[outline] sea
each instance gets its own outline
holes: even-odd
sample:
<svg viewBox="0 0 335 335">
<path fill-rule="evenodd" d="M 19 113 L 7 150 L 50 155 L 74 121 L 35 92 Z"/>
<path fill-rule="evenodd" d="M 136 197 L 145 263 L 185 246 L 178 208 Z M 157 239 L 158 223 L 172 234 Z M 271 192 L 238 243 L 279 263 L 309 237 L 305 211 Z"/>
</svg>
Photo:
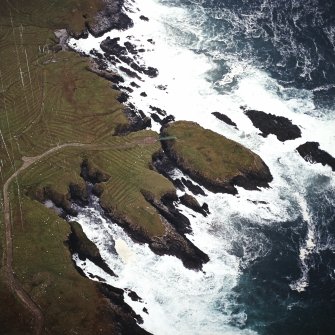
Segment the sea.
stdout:
<svg viewBox="0 0 335 335">
<path fill-rule="evenodd" d="M 157 68 L 159 73 L 154 79 L 141 74 L 141 80 L 129 77 L 120 70 L 120 64 L 109 64 L 109 68 L 124 77 L 126 87 L 134 80 L 139 87 L 129 94 L 129 102 L 149 116 L 152 111 L 150 105 L 163 109 L 177 120 L 190 120 L 240 143 L 257 153 L 269 167 L 274 178 L 269 187 L 256 192 L 238 188 L 238 195 L 218 194 L 205 190 L 206 195 L 197 195 L 198 202 L 208 204 L 211 214 L 205 218 L 180 204 L 176 207 L 191 220 L 192 232 L 186 237 L 209 256 L 210 260 L 201 271 L 187 270 L 176 257 L 155 255 L 146 244 L 135 243 L 116 223 L 105 219 L 96 198 L 92 197 L 90 205 L 80 209 L 78 220 L 86 234 L 98 247 L 103 258 L 118 277 L 111 277 L 88 260 L 82 261 L 75 255 L 74 260 L 92 280 L 104 280 L 112 286 L 135 291 L 142 299 L 134 302 L 126 293 L 125 300 L 143 319 L 142 327 L 152 334 L 163 335 L 310 335 L 335 335 L 335 174 L 330 167 L 304 160 L 295 148 L 308 141 L 318 142 L 321 149 L 335 157 L 335 0 L 130 0 L 125 2 L 123 10 L 134 21 L 134 26 L 124 31 L 113 30 L 98 38 L 71 39 L 68 45 L 87 56 L 93 48 L 102 53 L 100 43 L 108 37 L 120 37 L 119 45 L 129 41 L 142 51 L 137 61 L 143 65 Z M 263 137 L 244 113 L 244 109 L 258 110 L 287 118 L 300 127 L 303 135 L 299 138 L 282 142 L 273 135 Z M 237 127 L 232 127 L 214 117 L 213 112 L 223 113 L 236 123 Z M 173 173 L 174 179 L 184 175 L 177 168 Z M 152 128 L 158 132 L 161 126 L 153 121 Z"/>
</svg>

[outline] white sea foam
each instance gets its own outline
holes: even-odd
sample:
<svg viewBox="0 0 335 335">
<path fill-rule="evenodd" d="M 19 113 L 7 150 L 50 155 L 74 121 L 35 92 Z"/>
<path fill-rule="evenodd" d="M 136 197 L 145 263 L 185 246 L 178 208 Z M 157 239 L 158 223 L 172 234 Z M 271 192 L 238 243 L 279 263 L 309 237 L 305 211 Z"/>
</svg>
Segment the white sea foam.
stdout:
<svg viewBox="0 0 335 335">
<path fill-rule="evenodd" d="M 290 287 L 300 292 L 308 286 L 308 257 L 316 250 L 317 238 L 315 223 L 310 216 L 307 203 L 304 197 L 315 176 L 321 175 L 329 177 L 329 187 L 334 188 L 334 178 L 330 167 L 305 162 L 294 148 L 307 141 L 318 141 L 323 149 L 335 156 L 335 119 L 326 118 L 316 109 L 310 91 L 283 88 L 265 72 L 245 63 L 234 62 L 233 57 L 227 57 L 231 71 L 213 83 L 209 78 L 209 73 L 217 68 L 214 60 L 221 57 L 214 51 L 206 55 L 191 51 L 206 38 L 203 31 L 192 24 L 191 14 L 184 9 L 163 5 L 153 0 L 126 4 L 134 12 L 129 14 L 134 22 L 134 27 L 123 32 L 112 31 L 97 39 L 90 37 L 77 41 L 71 40 L 70 45 L 80 51 L 88 54 L 92 48 L 101 51 L 100 44 L 107 36 L 120 38 L 120 44 L 128 40 L 132 43 L 147 50 L 142 55 L 142 64 L 155 67 L 159 70 L 158 78 L 148 78 L 141 74 L 142 81 L 136 80 L 141 87 L 131 94 L 130 101 L 138 108 L 150 115 L 150 105 L 164 109 L 178 120 L 191 120 L 241 143 L 258 153 L 269 167 L 274 178 L 270 188 L 259 191 L 248 191 L 238 187 L 238 196 L 206 192 L 207 196 L 197 196 L 199 203 L 208 202 L 211 213 L 206 219 L 181 205 L 179 207 L 191 220 L 193 234 L 187 237 L 210 256 L 210 262 L 204 266 L 204 272 L 196 272 L 185 269 L 179 260 L 170 256 L 159 257 L 151 252 L 148 246 L 134 243 L 121 228 L 105 220 L 96 209 L 86 209 L 79 215 L 78 220 L 88 237 L 97 244 L 102 256 L 119 277 L 113 278 L 103 273 L 87 261 L 82 262 L 76 258 L 76 262 L 86 271 L 102 277 L 113 286 L 132 289 L 144 299 L 144 304 L 127 300 L 137 313 L 142 314 L 145 329 L 156 334 L 253 334 L 248 330 L 237 327 L 246 323 L 245 313 L 233 314 L 234 302 L 232 290 L 239 280 L 241 260 L 231 254 L 234 242 L 238 242 L 244 253 L 244 262 L 251 262 L 268 254 L 271 248 L 265 236 L 244 231 L 243 225 L 237 228 L 239 222 L 256 222 L 260 225 L 273 225 L 302 217 L 307 225 L 307 234 L 300 247 L 301 278 Z M 302 138 L 281 143 L 273 134 L 263 139 L 239 106 L 244 106 L 289 118 L 302 129 Z M 217 111 L 224 113 L 237 124 L 238 130 L 216 119 L 211 113 Z M 125 85 L 129 85 L 134 79 L 122 74 L 126 80 Z M 138 19 L 141 14 L 149 17 L 149 22 Z M 110 65 L 111 70 L 122 73 L 117 67 Z M 166 91 L 159 89 L 158 85 L 167 85 Z M 175 178 L 183 174 L 176 169 Z M 152 128 L 159 130 L 160 126 L 156 123 Z M 147 98 L 140 95 L 143 91 L 147 93 Z M 154 45 L 147 41 L 151 38 L 155 41 Z M 148 315 L 141 310 L 148 307 Z M 218 88 L 225 93 L 219 95 Z M 199 11 L 199 22 L 202 15 Z"/>
<path fill-rule="evenodd" d="M 227 295 L 231 294 L 231 289 L 236 285 L 237 275 L 239 271 L 237 258 L 225 252 L 224 243 L 219 237 L 214 238 L 210 232 L 210 225 L 199 216 L 192 220 L 192 227 L 195 233 L 189 238 L 208 254 L 212 261 L 204 266 L 203 273 L 185 269 L 179 260 L 171 256 L 160 257 L 151 252 L 147 245 L 135 244 L 124 231 L 115 224 L 107 221 L 100 215 L 99 211 L 92 208 L 86 208 L 78 215 L 77 220 L 82 226 L 85 233 L 90 239 L 96 243 L 102 256 L 111 269 L 119 276 L 116 278 L 106 274 L 99 268 L 87 260 L 81 262 L 76 255 L 74 260 L 88 275 L 92 274 L 104 279 L 108 283 L 116 287 L 132 289 L 145 301 L 141 304 L 132 301 L 128 298 L 125 299 L 144 320 L 144 327 L 155 334 L 223 334 L 254 334 L 250 331 L 237 329 L 228 325 L 232 317 L 243 325 L 246 316 L 242 313 L 232 315 L 231 307 Z M 149 314 L 143 313 L 143 306 L 148 309 Z M 117 253 L 111 252 L 111 247 L 116 249 Z"/>
</svg>

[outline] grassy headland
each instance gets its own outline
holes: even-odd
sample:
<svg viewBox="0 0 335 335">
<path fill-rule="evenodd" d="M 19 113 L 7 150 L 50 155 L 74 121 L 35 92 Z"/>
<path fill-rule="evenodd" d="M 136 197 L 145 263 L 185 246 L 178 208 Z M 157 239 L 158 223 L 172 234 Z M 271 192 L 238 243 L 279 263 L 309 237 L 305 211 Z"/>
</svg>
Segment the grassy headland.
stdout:
<svg viewBox="0 0 335 335">
<path fill-rule="evenodd" d="M 235 185 L 239 185 L 251 189 L 261 186 L 266 186 L 272 179 L 269 169 L 258 155 L 238 143 L 207 129 L 205 129 L 193 122 L 179 121 L 168 125 L 163 130 L 162 135 L 177 138 L 163 142 L 165 151 L 175 162 L 180 168 L 209 189 L 217 192 L 224 191 L 222 192 L 236 193 Z"/>
</svg>

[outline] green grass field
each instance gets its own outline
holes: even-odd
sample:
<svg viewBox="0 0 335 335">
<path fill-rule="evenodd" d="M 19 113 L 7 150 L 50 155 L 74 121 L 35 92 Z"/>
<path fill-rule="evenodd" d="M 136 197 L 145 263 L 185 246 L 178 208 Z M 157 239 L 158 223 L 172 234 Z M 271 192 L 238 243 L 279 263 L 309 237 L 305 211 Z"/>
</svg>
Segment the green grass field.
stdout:
<svg viewBox="0 0 335 335">
<path fill-rule="evenodd" d="M 175 157 L 181 168 L 189 173 L 197 179 L 201 179 L 212 185 L 222 185 L 229 184 L 234 177 L 248 175 L 249 173 L 262 175 L 267 173 L 267 167 L 260 157 L 240 144 L 216 133 L 210 130 L 202 128 L 196 123 L 185 121 L 179 121 L 169 125 L 164 131 L 162 135 L 169 136 L 173 136 L 177 140 L 170 140 L 167 142 L 170 154 Z"/>
<path fill-rule="evenodd" d="M 1 0 L 0 21 L 0 187 L 22 164 L 22 157 L 39 155 L 51 148 L 66 143 L 94 144 L 98 148 L 105 145 L 125 146 L 131 139 L 112 137 L 117 126 L 128 124 L 128 120 L 123 113 L 123 107 L 116 99 L 119 93 L 111 89 L 110 83 L 87 70 L 88 60 L 72 52 L 54 52 L 55 41 L 54 30 L 64 28 L 78 34 L 85 28 L 85 22 L 93 22 L 95 14 L 102 6 L 102 0 L 57 0 L 53 1 L 31 0 Z M 89 157 L 92 162 L 101 159 L 102 168 L 113 171 L 113 183 L 117 183 L 119 189 L 111 191 L 114 187 L 106 185 L 105 198 L 113 197 L 110 202 L 117 205 L 127 198 L 137 201 L 137 205 L 142 207 L 144 203 L 133 179 L 137 171 L 143 170 L 142 176 L 148 175 L 152 180 L 160 178 L 148 169 L 147 159 L 157 145 L 150 148 L 130 148 L 126 151 L 116 149 L 109 152 L 105 148 L 101 153 L 82 150 L 66 150 L 58 152 L 33 165 L 11 184 L 10 190 L 11 220 L 13 227 L 14 268 L 15 274 L 31 297 L 41 308 L 45 315 L 45 334 L 115 334 L 113 322 L 108 312 L 108 305 L 93 282 L 81 276 L 74 268 L 68 248 L 64 243 L 70 231 L 68 224 L 37 201 L 38 191 L 47 186 L 61 196 L 67 196 L 69 183 L 85 185 L 79 174 L 83 157 Z M 31 334 L 31 316 L 16 297 L 11 294 L 4 281 L 1 262 L 0 273 L 0 315 L 1 331 L 5 334 Z M 3 254 L 4 233 L 3 214 L 1 210 L 0 227 L 1 240 L 0 250 Z M 161 227 L 153 228 L 142 220 L 143 227 L 148 226 L 148 231 L 161 231 Z M 121 171 L 121 161 L 125 161 L 127 169 Z M 157 214 L 151 211 L 148 217 L 157 219 Z M 125 203 L 123 210 L 128 210 Z"/>
</svg>

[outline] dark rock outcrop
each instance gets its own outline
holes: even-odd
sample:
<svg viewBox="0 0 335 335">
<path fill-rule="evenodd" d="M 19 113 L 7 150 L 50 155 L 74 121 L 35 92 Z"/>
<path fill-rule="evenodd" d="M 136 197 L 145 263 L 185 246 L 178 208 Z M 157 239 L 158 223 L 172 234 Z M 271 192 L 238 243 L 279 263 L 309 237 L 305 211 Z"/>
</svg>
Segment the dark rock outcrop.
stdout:
<svg viewBox="0 0 335 335">
<path fill-rule="evenodd" d="M 151 78 L 154 78 L 158 76 L 158 70 L 155 68 L 150 66 L 144 69 L 143 70 L 144 73 Z"/>
<path fill-rule="evenodd" d="M 71 198 L 69 193 L 67 194 L 62 194 L 56 191 L 53 188 L 49 187 L 45 187 L 43 190 L 44 195 L 43 193 L 42 202 L 46 200 L 51 200 L 55 205 L 56 206 L 60 208 L 66 213 L 73 216 L 77 216 L 77 214 L 78 214 L 76 210 L 72 208 Z"/>
<path fill-rule="evenodd" d="M 87 159 L 84 159 L 81 166 L 81 175 L 84 180 L 89 182 L 93 184 L 104 182 L 108 181 L 110 179 L 110 175 L 100 169 L 93 163 Z"/>
<path fill-rule="evenodd" d="M 283 141 L 295 139 L 301 137 L 301 131 L 299 127 L 295 125 L 288 119 L 284 117 L 266 113 L 261 111 L 253 110 L 246 110 L 245 113 L 250 119 L 254 126 L 262 131 L 262 136 L 266 137 L 270 134 L 275 134 L 279 141 Z"/>
<path fill-rule="evenodd" d="M 152 250 L 159 255 L 163 255 L 165 254 L 175 256 L 182 260 L 184 266 L 189 269 L 200 270 L 203 264 L 209 261 L 209 256 L 195 246 L 192 242 L 183 237 L 173 230 L 171 230 L 163 237 L 158 237 L 152 240 L 149 245 Z"/>
<path fill-rule="evenodd" d="M 177 257 L 182 260 L 185 267 L 192 269 L 201 269 L 203 264 L 209 261 L 208 255 L 203 252 L 187 239 L 185 238 L 184 233 L 191 232 L 190 223 L 188 219 L 174 208 L 173 201 L 179 198 L 174 194 L 167 194 L 159 201 L 152 196 L 152 194 L 146 191 L 141 191 L 146 200 L 156 208 L 160 213 L 172 226 L 168 225 L 166 227 L 166 232 L 164 236 L 153 237 L 149 243 L 151 249 L 158 254 L 162 255 L 165 254 L 169 254 Z"/>
<path fill-rule="evenodd" d="M 195 184 L 190 180 L 183 177 L 181 179 L 183 184 L 195 195 L 201 195 L 206 196 L 206 194 L 203 189 L 199 186 Z"/>
<path fill-rule="evenodd" d="M 77 253 L 79 258 L 83 261 L 88 259 L 107 273 L 112 276 L 115 276 L 114 272 L 108 267 L 101 257 L 100 253 L 98 249 L 94 243 L 89 240 L 83 231 L 79 223 L 75 222 L 69 222 L 71 228 L 71 232 L 68 238 L 67 242 L 70 250 L 72 254 Z"/>
<path fill-rule="evenodd" d="M 165 117 L 161 122 L 162 125 L 165 125 L 171 122 L 174 122 L 175 121 L 175 117 L 173 115 L 169 115 Z"/>
<path fill-rule="evenodd" d="M 172 179 L 172 181 L 175 187 L 181 190 L 181 191 L 185 191 L 185 187 L 181 180 L 182 179 L 176 178 L 178 179 Z"/>
<path fill-rule="evenodd" d="M 130 84 L 132 87 L 139 88 L 140 86 L 134 82 L 131 82 Z"/>
<path fill-rule="evenodd" d="M 229 125 L 233 126 L 237 128 L 236 122 L 235 124 L 228 116 L 227 116 L 221 113 L 217 112 L 213 112 L 212 115 L 213 115 L 218 119 L 221 121 L 222 121 Z"/>
<path fill-rule="evenodd" d="M 121 92 L 117 98 L 117 99 L 120 103 L 124 103 L 129 99 L 129 95 L 127 93 L 123 92 Z"/>
<path fill-rule="evenodd" d="M 129 305 L 125 303 L 124 298 L 124 292 L 122 289 L 116 288 L 106 284 L 99 283 L 97 286 L 98 290 L 107 298 L 109 299 L 111 312 L 109 314 L 115 324 L 117 328 L 117 334 L 132 335 L 153 335 L 142 328 L 137 324 L 142 324 L 143 320 L 141 316 L 135 313 Z"/>
<path fill-rule="evenodd" d="M 91 49 L 89 53 L 91 53 L 89 54 L 101 60 L 103 59 L 103 55 L 95 49 L 92 49 L 92 51 Z"/>
<path fill-rule="evenodd" d="M 167 89 L 167 85 L 160 85 L 156 86 L 158 89 L 165 91 Z"/>
<path fill-rule="evenodd" d="M 113 38 L 107 37 L 106 39 L 101 42 L 100 46 L 103 51 L 107 54 L 110 54 L 118 56 L 125 55 L 128 53 L 127 48 L 120 45 L 119 44 L 120 39 L 119 37 Z"/>
<path fill-rule="evenodd" d="M 138 52 L 135 45 L 134 45 L 128 41 L 127 40 L 124 44 L 124 45 L 128 51 L 130 53 L 134 55 L 136 55 Z"/>
<path fill-rule="evenodd" d="M 164 126 L 161 132 L 162 136 L 172 137 L 172 139 L 161 142 L 165 153 L 174 163 L 174 164 L 193 179 L 213 192 L 221 192 L 233 194 L 237 193 L 236 186 L 241 186 L 252 191 L 259 187 L 268 187 L 268 183 L 272 180 L 272 176 L 267 166 L 260 157 L 240 144 L 216 133 L 210 130 L 202 128 L 197 124 L 193 122 L 183 121 L 178 121 Z"/>
<path fill-rule="evenodd" d="M 161 108 L 150 105 L 149 107 L 152 111 L 156 112 L 162 116 L 164 116 L 164 118 L 167 114 L 166 111 L 161 109 Z"/>
<path fill-rule="evenodd" d="M 122 72 L 126 73 L 129 77 L 134 78 L 138 78 L 136 79 L 141 80 L 141 77 L 135 72 L 129 69 L 124 67 L 125 66 L 120 66 L 119 68 Z"/>
<path fill-rule="evenodd" d="M 140 65 L 136 62 L 136 56 L 137 52 L 135 47 L 129 42 L 125 42 L 124 46 L 119 45 L 120 38 L 112 38 L 108 37 L 103 41 L 102 41 L 100 45 L 101 49 L 105 52 L 105 56 L 108 57 L 114 56 L 126 64 L 139 74 L 144 74 L 152 78 L 157 77 L 158 73 L 158 69 L 151 67 L 147 67 Z"/>
<path fill-rule="evenodd" d="M 69 185 L 69 190 L 71 198 L 73 201 L 77 202 L 82 205 L 86 205 L 88 202 L 88 193 L 86 187 L 81 184 L 71 183 Z"/>
<path fill-rule="evenodd" d="M 139 295 L 135 292 L 129 289 L 126 289 L 127 292 L 129 297 L 130 297 L 132 301 L 134 301 L 143 302 L 142 298 L 138 296 Z"/>
<path fill-rule="evenodd" d="M 163 119 L 156 113 L 151 113 L 151 117 L 153 120 L 161 125 L 165 125 L 171 122 L 175 121 L 175 117 L 173 115 L 169 115 L 163 118 Z"/>
<path fill-rule="evenodd" d="M 163 150 L 161 150 L 157 152 L 152 156 L 152 168 L 164 176 L 171 181 L 174 185 L 176 187 L 183 191 L 184 191 L 185 188 L 183 184 L 180 179 L 173 179 L 171 176 L 175 167 L 172 162 L 165 154 Z"/>
<path fill-rule="evenodd" d="M 191 233 L 191 229 L 190 222 L 187 217 L 180 213 L 174 206 L 173 202 L 178 200 L 176 194 L 171 195 L 169 194 L 162 198 L 161 201 L 158 201 L 147 192 L 143 191 L 142 193 L 147 201 L 154 207 L 155 207 L 162 216 L 170 223 L 171 223 L 178 233 L 182 234 Z"/>
<path fill-rule="evenodd" d="M 151 113 L 151 118 L 156 122 L 160 124 L 162 124 L 162 120 L 159 116 L 159 115 L 155 113 Z"/>
<path fill-rule="evenodd" d="M 102 10 L 97 13 L 95 19 L 87 23 L 87 29 L 93 36 L 98 37 L 102 36 L 105 33 L 113 29 L 125 30 L 133 26 L 133 22 L 122 10 L 124 2 L 123 0 L 103 0 L 104 5 Z"/>
<path fill-rule="evenodd" d="M 204 216 L 206 217 L 208 213 L 205 209 L 209 210 L 208 209 L 208 205 L 204 207 L 200 205 L 198 201 L 192 195 L 185 193 L 184 195 L 179 198 L 181 203 L 187 207 L 191 209 L 196 212 L 200 213 Z"/>
<path fill-rule="evenodd" d="M 335 171 L 335 158 L 332 156 L 327 152 L 321 149 L 319 149 L 319 143 L 315 142 L 305 142 L 307 143 L 301 145 L 296 149 L 299 153 L 305 160 L 309 162 L 311 161 L 315 163 L 320 163 L 323 165 L 328 165 L 333 169 L 331 170 Z"/>
</svg>

